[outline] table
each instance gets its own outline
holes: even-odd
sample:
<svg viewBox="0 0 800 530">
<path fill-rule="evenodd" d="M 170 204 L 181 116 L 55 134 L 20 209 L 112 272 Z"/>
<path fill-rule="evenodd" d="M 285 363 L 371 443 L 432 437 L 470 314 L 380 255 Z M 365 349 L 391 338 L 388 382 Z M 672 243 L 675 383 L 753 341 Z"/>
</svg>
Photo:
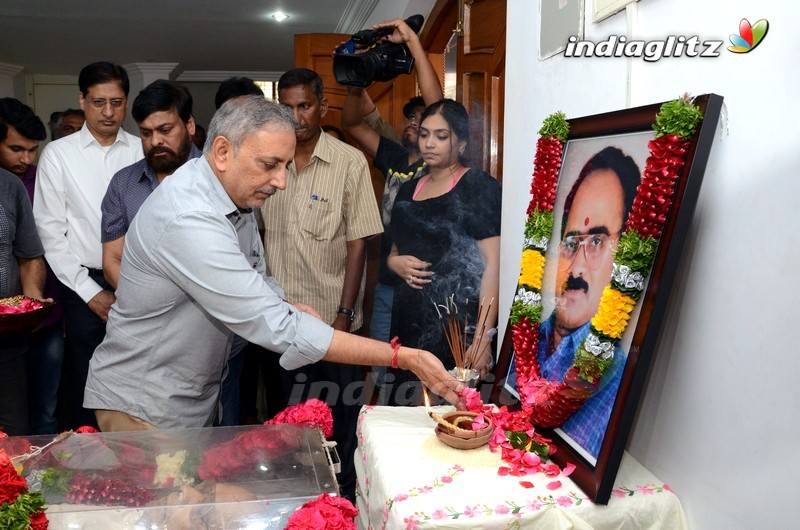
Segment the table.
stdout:
<svg viewBox="0 0 800 530">
<path fill-rule="evenodd" d="M 499 476 L 497 471 L 502 462 L 498 453 L 492 453 L 487 446 L 469 451 L 455 450 L 441 443 L 434 435 L 435 422 L 429 418 L 423 407 L 365 407 L 361 410 L 358 423 L 358 447 L 356 453 L 358 527 L 362 530 L 403 529 L 520 529 L 524 528 L 627 529 L 641 528 L 678 530 L 687 528 L 684 512 L 676 495 L 626 452 L 622 461 L 608 506 L 594 505 L 569 478 L 557 477 L 563 485 L 552 491 L 546 486 L 557 479 L 540 474 L 521 477 Z M 522 486 L 521 481 L 532 482 L 533 488 Z M 439 414 L 452 408 L 434 408 Z"/>
</svg>

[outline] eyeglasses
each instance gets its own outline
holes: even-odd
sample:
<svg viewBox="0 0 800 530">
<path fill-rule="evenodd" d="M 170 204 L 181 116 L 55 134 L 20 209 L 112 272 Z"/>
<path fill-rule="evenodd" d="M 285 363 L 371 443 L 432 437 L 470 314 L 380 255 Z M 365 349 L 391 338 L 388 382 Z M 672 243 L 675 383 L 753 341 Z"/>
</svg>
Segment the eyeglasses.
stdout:
<svg viewBox="0 0 800 530">
<path fill-rule="evenodd" d="M 559 244 L 559 253 L 562 258 L 570 261 L 574 260 L 581 247 L 584 249 L 584 256 L 590 266 L 595 266 L 605 255 L 605 251 L 610 245 L 610 240 L 619 234 L 610 235 L 599 233 L 601 234 L 583 234 L 568 236 L 563 239 Z"/>
<path fill-rule="evenodd" d="M 91 105 L 97 109 L 102 109 L 106 107 L 106 105 L 111 105 L 111 107 L 116 109 L 120 108 L 125 104 L 126 100 L 124 99 L 113 99 L 109 100 L 103 99 L 91 99 L 90 101 Z"/>
</svg>

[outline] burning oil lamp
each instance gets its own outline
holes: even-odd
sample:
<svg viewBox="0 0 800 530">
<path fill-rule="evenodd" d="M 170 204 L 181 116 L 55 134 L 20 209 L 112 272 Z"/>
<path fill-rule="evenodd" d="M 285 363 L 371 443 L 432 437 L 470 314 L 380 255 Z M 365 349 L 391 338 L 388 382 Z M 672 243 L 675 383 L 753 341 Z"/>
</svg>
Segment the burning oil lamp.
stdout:
<svg viewBox="0 0 800 530">
<path fill-rule="evenodd" d="M 493 429 L 491 419 L 484 416 L 484 423 L 476 428 L 475 420 L 482 414 L 468 411 L 453 411 L 440 415 L 431 409 L 427 392 L 424 388 L 425 409 L 429 416 L 437 423 L 435 430 L 437 438 L 447 445 L 457 449 L 473 449 L 485 445 L 491 437 Z"/>
</svg>

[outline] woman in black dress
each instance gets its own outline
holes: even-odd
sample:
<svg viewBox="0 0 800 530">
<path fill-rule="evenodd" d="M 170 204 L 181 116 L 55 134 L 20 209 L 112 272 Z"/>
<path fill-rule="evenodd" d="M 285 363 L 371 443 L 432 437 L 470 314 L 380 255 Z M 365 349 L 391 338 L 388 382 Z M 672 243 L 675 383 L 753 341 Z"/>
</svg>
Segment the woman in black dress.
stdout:
<svg viewBox="0 0 800 530">
<path fill-rule="evenodd" d="M 457 309 L 461 329 L 478 328 L 494 329 L 497 321 L 501 203 L 501 186 L 493 177 L 478 169 L 469 168 L 463 155 L 469 136 L 469 118 L 463 105 L 452 100 L 443 100 L 428 107 L 422 117 L 419 136 L 419 147 L 427 167 L 425 176 L 402 185 L 395 201 L 389 230 L 393 245 L 387 260 L 388 267 L 404 281 L 396 287 L 393 310 L 392 331 L 403 345 L 429 350 L 439 357 L 448 369 L 456 365 L 442 326 L 448 319 L 447 306 L 452 314 Z M 421 401 L 421 388 L 418 382 L 410 380 L 403 371 L 393 371 L 394 381 L 387 377 L 387 387 L 391 389 L 391 403 L 398 405 L 418 405 Z M 490 332 L 469 346 L 475 349 L 475 367 L 484 374 L 493 360 Z M 479 318 L 478 311 L 481 305 L 484 311 Z"/>
</svg>

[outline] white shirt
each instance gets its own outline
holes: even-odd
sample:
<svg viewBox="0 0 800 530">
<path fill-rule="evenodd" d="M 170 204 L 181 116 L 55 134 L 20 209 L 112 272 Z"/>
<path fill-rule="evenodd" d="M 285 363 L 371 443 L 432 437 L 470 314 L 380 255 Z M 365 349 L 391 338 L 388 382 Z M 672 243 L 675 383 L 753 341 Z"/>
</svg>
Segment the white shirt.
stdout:
<svg viewBox="0 0 800 530">
<path fill-rule="evenodd" d="M 37 228 L 45 250 L 45 258 L 59 280 L 87 302 L 103 289 L 88 276 L 88 268 L 98 269 L 102 268 L 101 221 L 101 204 L 111 178 L 119 170 L 144 157 L 140 139 L 120 129 L 114 143 L 108 147 L 101 146 L 84 125 L 80 131 L 50 143 L 44 148 L 37 170 L 33 212 Z"/>
</svg>

